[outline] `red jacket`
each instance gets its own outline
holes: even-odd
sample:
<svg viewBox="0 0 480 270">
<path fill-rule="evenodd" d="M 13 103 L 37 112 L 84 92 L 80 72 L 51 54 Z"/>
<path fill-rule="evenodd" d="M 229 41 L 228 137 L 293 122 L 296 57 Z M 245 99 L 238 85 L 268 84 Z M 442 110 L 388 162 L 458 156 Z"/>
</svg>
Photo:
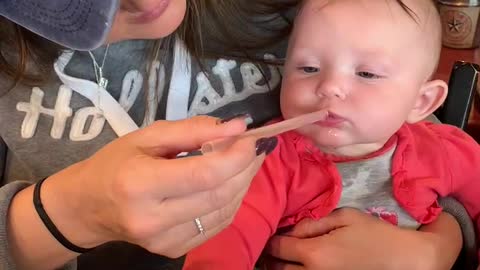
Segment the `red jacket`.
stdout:
<svg viewBox="0 0 480 270">
<path fill-rule="evenodd" d="M 262 168 L 253 181 L 241 207 L 231 226 L 206 243 L 190 252 L 187 257 L 184 269 L 232 270 L 237 269 L 252 270 L 268 239 L 280 228 L 293 225 L 305 218 L 319 219 L 331 213 L 336 207 L 341 195 L 342 187 L 340 175 L 332 159 L 318 150 L 308 139 L 293 131 L 279 136 L 279 145 L 267 158 Z M 462 203 L 475 223 L 478 235 L 480 223 L 480 146 L 464 132 L 452 126 L 423 122 L 412 125 L 406 124 L 394 135 L 390 142 L 398 142 L 392 161 L 393 194 L 401 207 L 420 223 L 424 224 L 432 222 L 442 211 L 437 202 L 437 198 L 449 195 L 454 197 Z"/>
</svg>

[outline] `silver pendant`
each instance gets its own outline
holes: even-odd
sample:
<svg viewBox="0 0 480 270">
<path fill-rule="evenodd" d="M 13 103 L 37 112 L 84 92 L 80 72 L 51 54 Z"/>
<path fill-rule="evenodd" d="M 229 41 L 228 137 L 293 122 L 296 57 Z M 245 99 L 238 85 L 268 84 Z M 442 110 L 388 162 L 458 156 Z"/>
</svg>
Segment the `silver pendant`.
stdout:
<svg viewBox="0 0 480 270">
<path fill-rule="evenodd" d="M 101 77 L 98 82 L 98 85 L 104 89 L 107 89 L 108 84 L 108 80 L 106 78 L 102 77 Z"/>
</svg>

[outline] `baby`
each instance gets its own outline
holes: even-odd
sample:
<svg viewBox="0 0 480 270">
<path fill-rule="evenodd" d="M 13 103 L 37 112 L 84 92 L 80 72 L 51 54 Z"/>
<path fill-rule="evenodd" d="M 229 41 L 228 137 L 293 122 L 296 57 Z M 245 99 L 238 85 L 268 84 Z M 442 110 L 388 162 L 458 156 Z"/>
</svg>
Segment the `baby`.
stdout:
<svg viewBox="0 0 480 270">
<path fill-rule="evenodd" d="M 432 0 L 404 0 L 405 5 L 394 0 L 306 0 L 299 11 L 289 45 L 281 93 L 281 108 L 284 119 L 315 111 L 323 110 L 329 112 L 326 119 L 280 136 L 278 147 L 267 158 L 262 168 L 254 180 L 232 225 L 210 241 L 188 254 L 184 269 L 252 269 L 268 240 L 278 229 L 292 226 L 305 218 L 321 219 L 339 207 L 355 207 L 400 227 L 416 229 L 421 225 L 432 222 L 442 212 L 436 200 L 441 196 L 454 196 L 465 206 L 478 229 L 480 225 L 480 146 L 463 131 L 451 126 L 431 124 L 422 120 L 433 113 L 445 100 L 448 87 L 444 81 L 430 79 L 436 70 L 441 48 L 441 23 Z"/>
</svg>

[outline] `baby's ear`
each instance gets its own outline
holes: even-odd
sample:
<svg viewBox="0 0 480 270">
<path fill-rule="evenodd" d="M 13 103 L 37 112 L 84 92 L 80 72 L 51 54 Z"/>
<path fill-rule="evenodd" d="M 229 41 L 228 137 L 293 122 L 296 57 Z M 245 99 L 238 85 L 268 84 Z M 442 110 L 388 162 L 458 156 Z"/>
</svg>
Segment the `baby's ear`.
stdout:
<svg viewBox="0 0 480 270">
<path fill-rule="evenodd" d="M 431 114 L 442 105 L 446 98 L 448 93 L 448 85 L 444 81 L 440 80 L 433 80 L 427 82 L 423 84 L 418 95 L 416 103 L 414 107 L 408 116 L 407 121 L 409 123 L 415 123 L 424 119 Z"/>
</svg>

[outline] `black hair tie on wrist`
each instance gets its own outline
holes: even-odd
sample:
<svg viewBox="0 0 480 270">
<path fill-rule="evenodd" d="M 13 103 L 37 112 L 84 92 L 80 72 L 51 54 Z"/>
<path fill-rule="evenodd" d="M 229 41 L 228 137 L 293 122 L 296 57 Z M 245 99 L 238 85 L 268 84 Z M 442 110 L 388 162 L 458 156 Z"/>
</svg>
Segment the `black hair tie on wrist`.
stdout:
<svg viewBox="0 0 480 270">
<path fill-rule="evenodd" d="M 46 227 L 56 240 L 66 248 L 72 251 L 79 253 L 85 253 L 94 249 L 92 248 L 83 248 L 76 245 L 69 241 L 58 229 L 54 224 L 47 214 L 45 210 L 41 201 L 40 193 L 40 189 L 43 183 L 47 178 L 44 178 L 35 185 L 34 189 L 33 200 L 34 206 L 40 218 Z"/>
</svg>

